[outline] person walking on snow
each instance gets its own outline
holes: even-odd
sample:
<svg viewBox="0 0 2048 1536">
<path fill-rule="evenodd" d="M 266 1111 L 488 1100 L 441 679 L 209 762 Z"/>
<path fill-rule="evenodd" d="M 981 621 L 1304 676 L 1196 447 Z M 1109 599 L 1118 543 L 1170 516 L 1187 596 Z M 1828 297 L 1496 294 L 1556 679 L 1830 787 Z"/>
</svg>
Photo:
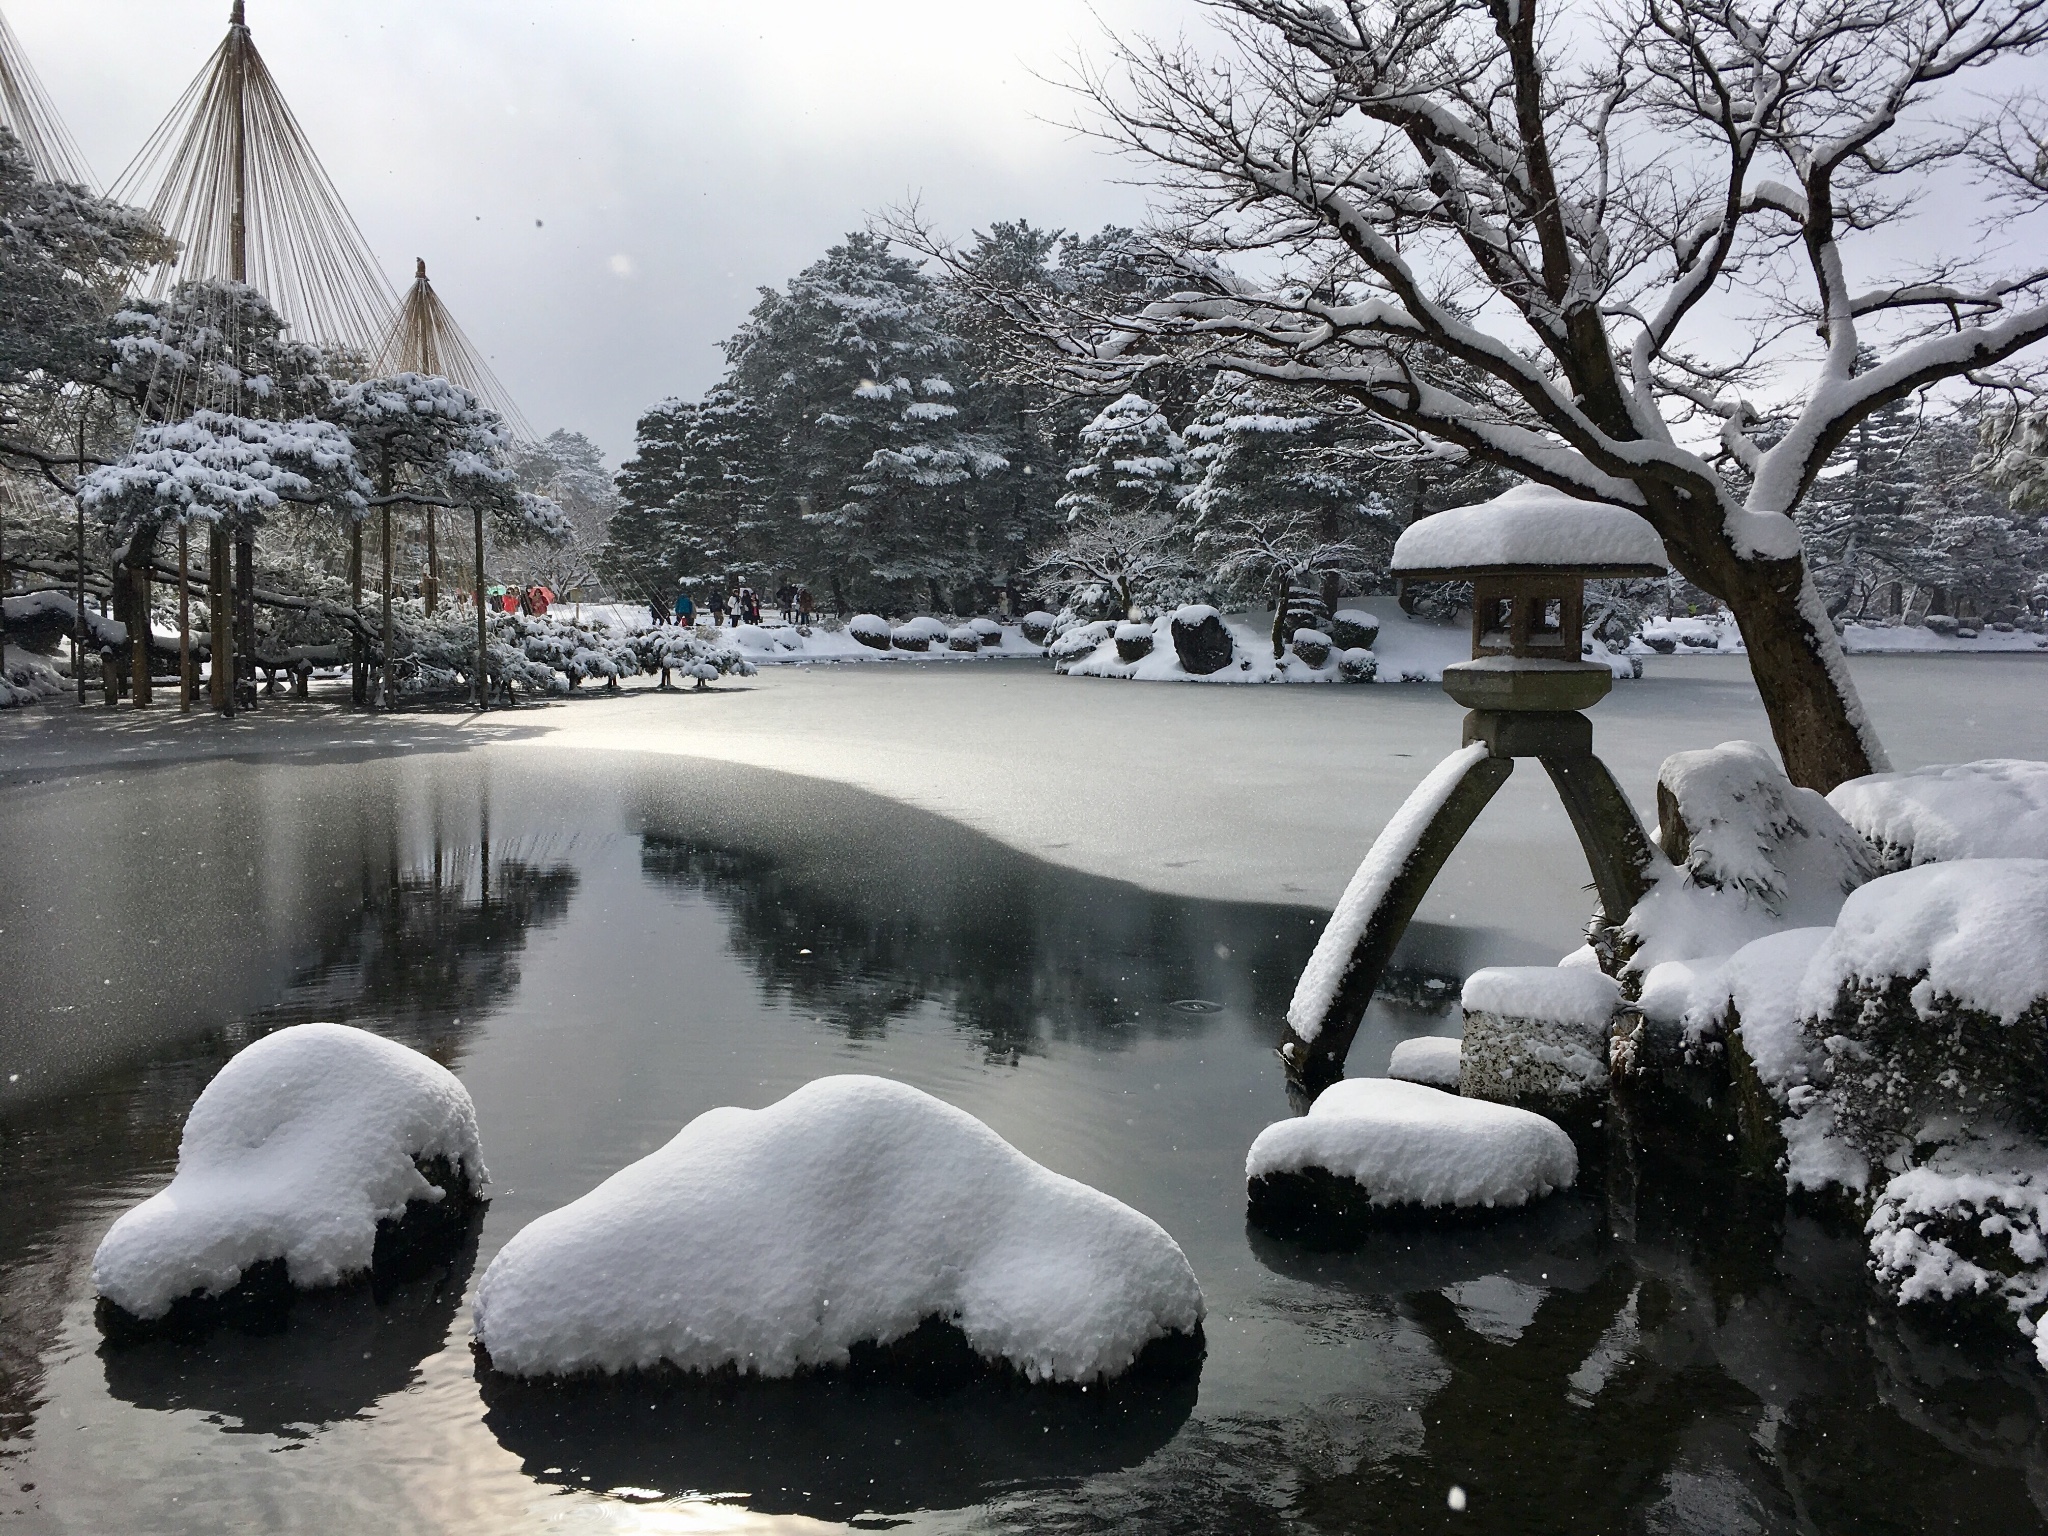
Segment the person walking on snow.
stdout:
<svg viewBox="0 0 2048 1536">
<path fill-rule="evenodd" d="M 676 623 L 683 627 L 693 627 L 695 611 L 694 604 L 687 592 L 679 592 L 674 602 L 674 618 Z"/>
</svg>

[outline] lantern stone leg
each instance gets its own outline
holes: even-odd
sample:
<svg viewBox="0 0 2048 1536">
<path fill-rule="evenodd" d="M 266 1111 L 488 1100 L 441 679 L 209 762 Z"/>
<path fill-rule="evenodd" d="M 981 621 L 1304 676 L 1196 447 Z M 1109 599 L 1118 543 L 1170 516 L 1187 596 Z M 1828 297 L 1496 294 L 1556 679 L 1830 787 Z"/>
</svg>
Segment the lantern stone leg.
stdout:
<svg viewBox="0 0 2048 1536">
<path fill-rule="evenodd" d="M 1312 1095 L 1342 1076 L 1345 1059 L 1380 980 L 1424 895 L 1470 826 L 1513 772 L 1512 757 L 1488 755 L 1472 760 L 1415 838 L 1378 900 L 1343 965 L 1340 982 L 1322 1017 L 1302 1033 L 1291 1029 L 1280 1050 L 1291 1080 Z M 1406 803 L 1380 837 L 1395 836 L 1408 819 Z M 1427 781 L 1410 795 L 1411 802 L 1436 792 Z"/>
</svg>

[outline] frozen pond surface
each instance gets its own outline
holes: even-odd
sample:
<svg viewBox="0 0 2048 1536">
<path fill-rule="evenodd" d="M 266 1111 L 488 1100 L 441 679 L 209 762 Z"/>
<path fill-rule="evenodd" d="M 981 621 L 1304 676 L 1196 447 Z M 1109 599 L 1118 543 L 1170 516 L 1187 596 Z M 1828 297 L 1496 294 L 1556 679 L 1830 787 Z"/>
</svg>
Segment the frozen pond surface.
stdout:
<svg viewBox="0 0 2048 1536">
<path fill-rule="evenodd" d="M 1406 788 L 1456 739 L 1457 711 L 1431 689 L 1192 690 L 981 674 L 778 673 L 747 694 L 596 702 L 493 721 L 494 746 L 428 721 L 277 731 L 230 761 L 164 741 L 6 724 L 1 830 L 9 1088 L 0 1120 L 0 1525 L 25 1531 L 768 1530 L 856 1520 L 939 1530 L 2021 1531 L 2048 1528 L 2047 1380 L 2017 1339 L 1951 1336 L 1874 1301 L 1852 1229 L 1698 1165 L 1617 1158 L 1546 1212 L 1484 1231 L 1399 1236 L 1353 1257 L 1322 1256 L 1246 1232 L 1243 1151 L 1287 1106 L 1271 1045 L 1324 904 Z M 990 1390 L 937 1398 L 853 1383 L 519 1395 L 480 1380 L 468 1348 L 467 1289 L 507 1237 L 720 1103 L 764 1104 L 823 1072 L 898 1076 L 980 1116 L 1032 1157 L 1136 1205 L 1183 1243 L 1209 1298 L 1208 1353 L 1198 1385 L 1077 1397 Z M 498 1191 L 470 1254 L 388 1290 L 301 1299 L 283 1332 L 113 1349 L 93 1327 L 88 1260 L 115 1214 L 168 1179 L 184 1109 L 223 1059 L 264 1028 L 317 1017 L 373 1026 L 450 1064 L 474 1094 Z M 1487 815 L 1409 952 L 1409 1003 L 1380 1004 L 1351 1061 L 1375 1073 L 1403 1035 L 1456 1029 L 1426 984 L 1494 960 L 1554 959 L 1584 913 L 1575 849 L 1539 775 L 1521 774 Z M 1947 659 L 1858 665 L 1872 707 L 1900 763 L 1996 754 L 2048 756 L 2048 665 Z M 1738 667 L 1689 659 L 1600 706 L 1597 740 L 1640 801 L 1664 752 L 1763 731 Z M 893 795 L 763 770 L 799 769 Z"/>
</svg>

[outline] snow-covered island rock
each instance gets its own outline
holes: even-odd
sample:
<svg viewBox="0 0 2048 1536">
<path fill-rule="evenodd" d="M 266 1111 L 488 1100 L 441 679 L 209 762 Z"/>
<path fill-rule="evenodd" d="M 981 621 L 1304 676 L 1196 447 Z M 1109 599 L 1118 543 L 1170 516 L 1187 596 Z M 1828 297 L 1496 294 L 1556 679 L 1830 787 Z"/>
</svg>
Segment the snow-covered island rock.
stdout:
<svg viewBox="0 0 2048 1536">
<path fill-rule="evenodd" d="M 1245 1163 L 1252 1216 L 1258 1223 L 1283 1230 L 1322 1227 L 1340 1229 L 1377 1215 L 1472 1214 L 1521 1206 L 1575 1183 L 1578 1162 L 1571 1138 L 1544 1116 L 1518 1108 L 1464 1098 L 1413 1082 L 1369 1078 L 1338 1081 L 1317 1097 L 1306 1115 L 1269 1125 L 1253 1142 Z"/>
<path fill-rule="evenodd" d="M 1458 1091 L 1464 1096 L 1556 1113 L 1572 1112 L 1604 1098 L 1609 1068 L 1609 1030 L 1621 999 L 1617 982 L 1594 967 L 1574 965 L 1551 967 L 1491 967 L 1476 972 L 1466 981 L 1461 998 L 1465 1021 Z"/>
<path fill-rule="evenodd" d="M 93 1260 L 94 1283 L 102 1300 L 142 1323 L 163 1319 L 184 1297 L 218 1297 L 234 1288 L 254 1266 L 281 1261 L 293 1288 L 328 1287 L 369 1273 L 381 1223 L 406 1218 L 410 1204 L 437 1207 L 483 1199 L 489 1189 L 472 1100 L 453 1074 L 417 1051 L 356 1028 L 315 1022 L 276 1031 L 240 1051 L 207 1086 L 186 1118 L 176 1174 L 169 1186 L 123 1215 L 105 1236 Z"/>
<path fill-rule="evenodd" d="M 1196 1336 L 1204 1312 L 1200 1288 L 1182 1251 L 1156 1223 L 1116 1200 L 1034 1163 L 973 1117 L 912 1087 L 870 1076 L 820 1078 L 764 1109 L 718 1108 L 697 1117 L 666 1145 L 513 1237 L 484 1275 L 474 1301 L 475 1331 L 493 1370 L 519 1376 L 565 1376 L 669 1367 L 775 1377 L 846 1364 L 854 1346 L 902 1341 L 932 1318 L 955 1326 L 976 1354 L 1036 1380 L 1086 1382 L 1123 1373 L 1154 1340 Z"/>
</svg>

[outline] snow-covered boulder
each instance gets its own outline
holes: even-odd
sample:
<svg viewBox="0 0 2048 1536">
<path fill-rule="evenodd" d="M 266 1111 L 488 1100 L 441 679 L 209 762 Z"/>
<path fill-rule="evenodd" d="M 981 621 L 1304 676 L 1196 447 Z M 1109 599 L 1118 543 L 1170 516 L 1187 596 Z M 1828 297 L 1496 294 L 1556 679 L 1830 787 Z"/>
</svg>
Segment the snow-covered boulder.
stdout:
<svg viewBox="0 0 2048 1536">
<path fill-rule="evenodd" d="M 1180 1248 L 1154 1222 L 1110 1197 L 1035 1164 L 971 1116 L 911 1087 L 870 1076 L 821 1078 L 765 1109 L 719 1108 L 699 1116 L 666 1145 L 513 1237 L 486 1272 L 473 1305 L 477 1335 L 495 1370 L 521 1376 L 557 1376 L 666 1367 L 772 1376 L 846 1364 L 853 1346 L 902 1341 L 932 1318 L 957 1328 L 975 1354 L 1038 1380 L 1085 1381 L 1121 1374 L 1152 1341 L 1195 1334 L 1204 1313 L 1200 1289 Z"/>
<path fill-rule="evenodd" d="M 964 624 L 955 627 L 948 631 L 946 637 L 947 648 L 951 651 L 966 653 L 978 652 L 983 644 L 982 636 L 972 625 Z"/>
<path fill-rule="evenodd" d="M 183 1299 L 217 1297 L 232 1290 L 257 1266 L 281 1262 L 293 1288 L 329 1287 L 370 1272 L 382 1224 L 451 1212 L 484 1197 L 488 1188 L 472 1100 L 455 1076 L 422 1054 L 363 1030 L 326 1022 L 280 1029 L 240 1051 L 207 1086 L 187 1116 L 175 1177 L 166 1188 L 121 1216 L 104 1238 L 93 1260 L 94 1283 L 101 1298 L 132 1320 L 160 1321 Z"/>
<path fill-rule="evenodd" d="M 1866 776 L 1843 783 L 1828 795 L 1828 802 L 1875 848 L 1885 870 L 1896 870 L 1927 863 L 1960 859 L 2004 857 L 2048 858 L 2048 762 L 1993 759 Z"/>
<path fill-rule="evenodd" d="M 1169 619 L 1169 633 L 1177 657 L 1183 669 L 1193 675 L 1206 677 L 1230 665 L 1235 655 L 1234 640 L 1218 611 L 1207 604 L 1186 604 L 1176 609 Z"/>
<path fill-rule="evenodd" d="M 1461 1040 L 1454 1036 L 1421 1036 L 1400 1041 L 1393 1048 L 1387 1075 L 1391 1079 L 1416 1083 L 1454 1093 L 1459 1092 Z"/>
<path fill-rule="evenodd" d="M 1054 616 L 1041 610 L 1034 610 L 1023 616 L 1019 623 L 1020 630 L 1025 640 L 1034 645 L 1043 646 L 1050 642 L 1056 620 Z"/>
<path fill-rule="evenodd" d="M 891 648 L 892 640 L 891 626 L 881 616 L 869 613 L 855 615 L 847 621 L 846 632 L 859 644 L 871 649 L 886 651 Z"/>
<path fill-rule="evenodd" d="M 1797 1007 L 1809 1040 L 1824 1054 L 1823 1080 L 1834 1103 L 1838 1130 L 1873 1156 L 1888 1152 L 1898 1137 L 1915 1138 L 1932 1117 L 2009 1120 L 2031 1135 L 2048 1135 L 2048 859 L 1980 859 L 1919 866 L 1874 880 L 1848 898 L 1835 928 L 1813 957 L 1801 981 Z"/>
<path fill-rule="evenodd" d="M 1328 663 L 1333 647 L 1330 635 L 1320 630 L 1305 627 L 1294 630 L 1290 645 L 1293 653 L 1309 667 L 1319 669 Z"/>
<path fill-rule="evenodd" d="M 1370 651 L 1377 640 L 1382 625 L 1378 616 L 1366 610 L 1353 608 L 1341 610 L 1332 615 L 1328 631 L 1332 644 L 1340 650 L 1362 649 Z"/>
<path fill-rule="evenodd" d="M 1463 1096 L 1563 1113 L 1577 1110 L 1604 1096 L 1608 1077 L 1610 1028 L 1620 1002 L 1619 984 L 1597 969 L 1585 966 L 1485 968 L 1471 975 L 1461 993 L 1465 1021 L 1458 1090 Z"/>
<path fill-rule="evenodd" d="M 1246 1165 L 1252 1216 L 1259 1224 L 1283 1230 L 1343 1229 L 1378 1216 L 1471 1214 L 1523 1205 L 1575 1183 L 1578 1157 L 1568 1134 L 1545 1117 L 1519 1108 L 1464 1098 L 1412 1082 L 1370 1078 L 1343 1080 L 1323 1091 L 1305 1116 L 1276 1123 L 1260 1133 L 1250 1149 Z"/>
<path fill-rule="evenodd" d="M 1154 641 L 1153 627 L 1150 623 L 1127 621 L 1116 625 L 1113 635 L 1117 655 L 1122 662 L 1129 664 L 1142 660 L 1152 652 Z"/>
</svg>

